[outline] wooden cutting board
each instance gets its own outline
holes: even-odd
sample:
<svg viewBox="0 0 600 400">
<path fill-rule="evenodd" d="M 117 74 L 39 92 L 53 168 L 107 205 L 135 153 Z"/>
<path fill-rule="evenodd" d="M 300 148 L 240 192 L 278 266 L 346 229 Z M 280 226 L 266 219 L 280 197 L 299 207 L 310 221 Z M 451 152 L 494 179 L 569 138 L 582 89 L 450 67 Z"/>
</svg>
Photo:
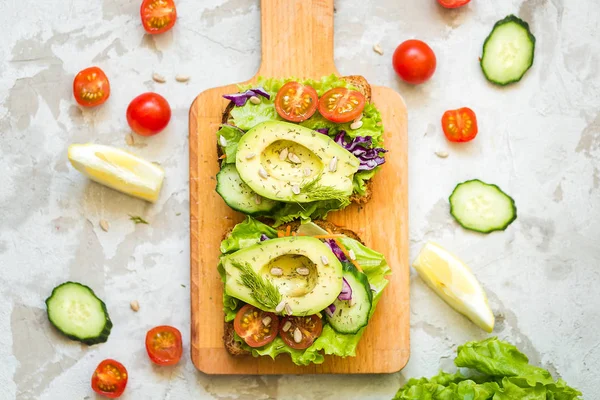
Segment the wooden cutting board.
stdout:
<svg viewBox="0 0 600 400">
<path fill-rule="evenodd" d="M 220 241 L 226 231 L 243 220 L 244 216 L 230 209 L 215 191 L 216 175 L 219 170 L 216 149 L 216 136 L 227 101 L 221 95 L 237 92 L 237 85 L 233 84 L 207 90 L 196 98 L 190 109 L 189 134 L 190 162 L 191 288 L 191 354 L 193 362 L 200 371 L 210 374 L 303 374 L 326 373 L 389 373 L 398 371 L 404 367 L 409 357 L 409 299 L 407 153 L 407 114 L 405 105 L 399 94 L 389 88 L 374 86 L 372 99 L 382 114 L 385 130 L 385 145 L 390 151 L 386 157 L 386 163 L 374 179 L 372 201 L 361 207 L 353 205 L 340 212 L 330 214 L 329 220 L 356 231 L 368 246 L 384 254 L 393 271 L 378 307 L 358 347 L 356 357 L 341 358 L 328 356 L 323 364 L 300 367 L 293 364 L 288 356 L 281 355 L 274 362 L 268 357 L 231 357 L 224 348 L 223 339 L 222 284 L 217 271 Z M 252 82 L 259 76 L 316 78 L 338 72 L 333 62 L 333 0 L 261 0 L 262 48 L 262 63 Z"/>
</svg>

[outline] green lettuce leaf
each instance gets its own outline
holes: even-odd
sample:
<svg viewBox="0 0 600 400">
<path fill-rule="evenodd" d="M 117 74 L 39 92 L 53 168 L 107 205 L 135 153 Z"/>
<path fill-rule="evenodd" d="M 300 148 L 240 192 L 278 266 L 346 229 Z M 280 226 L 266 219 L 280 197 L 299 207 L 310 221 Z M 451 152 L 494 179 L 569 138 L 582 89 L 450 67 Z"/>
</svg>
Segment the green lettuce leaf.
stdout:
<svg viewBox="0 0 600 400">
<path fill-rule="evenodd" d="M 329 324 L 325 324 L 321 335 L 307 350 L 295 350 L 286 345 L 281 338 L 277 337 L 274 341 L 260 348 L 251 348 L 240 338 L 236 335 L 235 340 L 239 342 L 241 347 L 251 352 L 252 356 L 269 356 L 273 358 L 281 354 L 289 354 L 293 362 L 298 365 L 320 364 L 324 362 L 324 354 L 342 357 L 355 356 L 356 348 L 365 328 L 355 334 L 349 335 L 340 334 L 333 330 Z M 370 318 L 375 311 L 375 307 L 389 281 L 384 277 L 390 274 L 391 270 L 382 254 L 370 249 L 354 239 L 348 238 L 341 238 L 343 245 L 349 249 L 353 250 L 356 256 L 356 260 L 361 266 L 375 292 L 373 296 L 373 306 L 370 313 Z M 260 222 L 249 217 L 242 223 L 237 225 L 226 239 L 221 243 L 221 253 L 232 252 L 257 243 L 263 233 L 272 238 L 277 236 L 277 231 Z M 226 321 L 234 320 L 236 311 L 241 305 L 239 300 L 225 294 L 223 297 L 225 317 Z M 220 263 L 218 267 L 223 282 L 226 276 L 223 268 Z"/>
<path fill-rule="evenodd" d="M 502 387 L 493 395 L 493 400 L 546 400 L 547 396 L 546 389 L 543 385 L 539 385 L 531 387 L 521 387 L 513 383 L 510 378 L 504 378 L 502 381 Z"/>
<path fill-rule="evenodd" d="M 372 170 L 368 171 L 359 171 L 354 175 L 353 180 L 353 192 L 358 194 L 362 196 L 366 194 L 367 182 L 369 180 L 379 171 L 380 167 L 377 167 Z"/>
<path fill-rule="evenodd" d="M 222 125 L 220 129 L 217 132 L 217 142 L 221 148 L 222 152 L 226 155 L 225 162 L 229 164 L 231 163 L 235 163 L 237 150 L 238 145 L 239 141 L 243 134 L 240 130 L 235 127 L 228 125 Z M 225 147 L 220 144 L 220 136 L 223 136 L 227 143 Z"/>
</svg>

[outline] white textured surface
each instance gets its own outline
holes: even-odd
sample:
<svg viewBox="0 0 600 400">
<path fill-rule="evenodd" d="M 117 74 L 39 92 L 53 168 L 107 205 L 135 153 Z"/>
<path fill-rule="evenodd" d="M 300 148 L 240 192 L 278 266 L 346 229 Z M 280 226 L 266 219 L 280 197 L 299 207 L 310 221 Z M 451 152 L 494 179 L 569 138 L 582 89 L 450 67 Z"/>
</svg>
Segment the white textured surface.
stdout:
<svg viewBox="0 0 600 400">
<path fill-rule="evenodd" d="M 178 1 L 179 20 L 173 31 L 155 38 L 144 36 L 139 20 L 139 0 L 8 0 L 0 3 L 0 24 L 5 27 L 0 44 L 0 267 L 0 383 L 2 399 L 93 399 L 88 380 L 98 361 L 112 356 L 129 368 L 130 380 L 125 399 L 389 399 L 409 377 L 435 374 L 440 367 L 449 369 L 456 345 L 487 335 L 452 311 L 414 275 L 411 283 L 412 359 L 401 374 L 374 376 L 209 377 L 196 371 L 187 355 L 177 368 L 157 368 L 148 361 L 142 341 L 147 329 L 163 322 L 180 327 L 189 351 L 189 289 L 187 115 L 190 102 L 204 89 L 250 78 L 259 65 L 259 10 L 257 1 Z M 600 3 L 594 0 L 510 0 L 493 2 L 476 0 L 466 9 L 445 12 L 432 1 L 342 1 L 336 3 L 336 61 L 341 73 L 365 75 L 371 83 L 396 88 L 404 97 L 409 108 L 410 218 L 411 258 L 428 238 L 439 242 L 469 263 L 486 289 L 499 322 L 494 333 L 517 344 L 535 361 L 582 390 L 588 400 L 600 392 L 600 289 L 600 247 Z M 168 97 L 174 112 L 169 129 L 153 139 L 136 138 L 135 152 L 166 167 L 167 179 L 160 201 L 153 206 L 88 182 L 69 165 L 65 154 L 69 143 L 89 141 L 126 148 L 126 105 L 136 95 L 152 89 Z M 64 339 L 48 325 L 43 302 L 54 286 L 68 279 L 89 283 L 106 302 L 115 325 L 108 343 L 89 348 Z M 521 83 L 502 89 L 486 83 L 477 64 L 481 46 L 495 21 L 512 12 L 529 21 L 538 40 L 534 66 Z M 498 184 L 516 199 L 520 218 L 505 232 L 483 236 L 464 231 L 450 218 L 446 199 L 456 182 L 475 177 Z M 391 67 L 391 54 L 398 43 L 413 36 L 427 41 L 438 55 L 438 69 L 431 83 L 412 88 L 397 81 Z M 71 97 L 73 74 L 93 63 L 102 67 L 112 81 L 112 97 L 103 108 L 80 110 Z M 472 144 L 448 146 L 438 123 L 445 109 L 470 106 L 479 114 L 480 134 Z M 151 225 L 133 225 L 127 214 L 143 215 Z M 169 82 L 160 85 L 152 80 L 153 71 L 166 76 Z M 175 74 L 191 75 L 189 83 L 176 83 Z M 128 303 L 137 298 L 142 309 L 132 313 Z M 99 228 L 100 218 L 111 222 L 108 233 Z M 371 48 L 379 42 L 386 53 L 380 57 Z M 433 155 L 437 149 L 451 153 L 446 160 Z"/>
</svg>

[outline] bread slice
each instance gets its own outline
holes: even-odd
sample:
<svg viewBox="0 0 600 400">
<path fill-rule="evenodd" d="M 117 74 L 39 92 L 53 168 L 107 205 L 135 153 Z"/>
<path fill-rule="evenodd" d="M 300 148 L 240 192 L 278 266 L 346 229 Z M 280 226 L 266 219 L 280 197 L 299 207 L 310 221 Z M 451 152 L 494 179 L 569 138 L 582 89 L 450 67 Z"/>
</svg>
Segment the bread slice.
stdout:
<svg viewBox="0 0 600 400">
<path fill-rule="evenodd" d="M 233 322 L 225 322 L 223 339 L 225 347 L 232 356 L 241 356 L 250 354 L 250 352 L 242 348 L 240 344 L 234 339 L 234 331 Z M 312 222 L 324 229 L 330 231 L 335 234 L 342 234 L 359 242 L 364 245 L 364 243 L 358 235 L 354 231 L 340 227 L 330 222 L 321 220 L 316 220 Z M 293 222 L 279 226 L 278 229 L 284 231 L 290 226 L 292 232 L 296 231 L 300 225 L 300 222 L 295 221 Z M 231 233 L 231 229 L 224 235 L 224 239 Z"/>
</svg>

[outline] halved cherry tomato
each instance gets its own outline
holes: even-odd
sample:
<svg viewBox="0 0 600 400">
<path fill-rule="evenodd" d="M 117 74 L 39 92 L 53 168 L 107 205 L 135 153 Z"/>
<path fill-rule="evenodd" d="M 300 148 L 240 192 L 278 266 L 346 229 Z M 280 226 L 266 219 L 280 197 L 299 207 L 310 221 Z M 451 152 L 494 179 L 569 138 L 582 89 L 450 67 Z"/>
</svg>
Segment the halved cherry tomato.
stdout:
<svg viewBox="0 0 600 400">
<path fill-rule="evenodd" d="M 343 123 L 351 121 L 357 118 L 362 112 L 365 106 L 366 100 L 362 93 L 342 87 L 338 87 L 330 90 L 323 94 L 319 101 L 319 111 L 323 117 L 331 121 L 339 123 Z"/>
<path fill-rule="evenodd" d="M 145 344 L 148 355 L 152 362 L 159 365 L 174 365 L 178 363 L 182 355 L 182 340 L 180 331 L 178 329 L 171 326 L 158 326 L 147 332 Z"/>
<path fill-rule="evenodd" d="M 106 75 L 100 68 L 94 66 L 85 69 L 79 72 L 75 77 L 73 84 L 73 93 L 77 103 L 85 107 L 93 107 L 104 103 L 110 97 L 110 84 Z"/>
<path fill-rule="evenodd" d="M 443 7 L 452 9 L 453 8 L 457 8 L 462 6 L 465 5 L 471 1 L 472 0 L 438 0 L 438 3 L 443 6 Z"/>
<path fill-rule="evenodd" d="M 396 49 L 393 55 L 393 68 L 401 79 L 410 84 L 421 84 L 431 78 L 435 71 L 437 62 L 435 54 L 431 48 L 423 41 L 414 40 L 408 40 L 400 44 Z"/>
<path fill-rule="evenodd" d="M 277 113 L 283 118 L 289 121 L 296 122 L 301 122 L 308 119 L 316 112 L 318 104 L 318 95 L 315 89 L 310 86 L 301 84 L 297 82 L 288 82 L 278 91 L 274 102 Z"/>
<path fill-rule="evenodd" d="M 295 349 L 305 349 L 311 346 L 317 338 L 321 335 L 323 326 L 321 318 L 316 315 L 302 317 L 298 316 L 289 316 L 283 319 L 281 323 L 280 336 L 287 345 Z M 289 326 L 286 326 L 287 322 L 290 322 Z M 287 331 L 282 330 L 288 327 Z M 296 332 L 297 329 L 299 333 Z"/>
<path fill-rule="evenodd" d="M 251 347 L 261 347 L 273 341 L 277 336 L 279 325 L 279 318 L 276 314 L 263 311 L 251 305 L 247 304 L 237 312 L 234 322 L 234 331 Z"/>
<path fill-rule="evenodd" d="M 169 123 L 171 116 L 171 109 L 169 104 L 165 98 L 156 93 L 149 92 L 138 96 L 132 100 L 127 109 L 127 120 L 130 127 L 135 133 L 144 136 L 152 136 L 162 131 Z"/>
<path fill-rule="evenodd" d="M 467 107 L 454 110 L 449 110 L 444 113 L 442 119 L 442 125 L 444 133 L 447 139 L 452 142 L 467 142 L 475 138 L 478 132 L 478 126 L 476 116 L 473 110 Z"/>
<path fill-rule="evenodd" d="M 126 387 L 128 379 L 128 374 L 126 369 L 120 362 L 110 359 L 106 359 L 99 364 L 92 376 L 91 383 L 92 389 L 99 394 L 109 398 L 117 398 L 121 396 Z"/>
<path fill-rule="evenodd" d="M 173 0 L 143 0 L 140 11 L 143 26 L 147 33 L 152 34 L 159 34 L 170 30 L 174 25 L 177 18 L 176 8 Z"/>
</svg>

